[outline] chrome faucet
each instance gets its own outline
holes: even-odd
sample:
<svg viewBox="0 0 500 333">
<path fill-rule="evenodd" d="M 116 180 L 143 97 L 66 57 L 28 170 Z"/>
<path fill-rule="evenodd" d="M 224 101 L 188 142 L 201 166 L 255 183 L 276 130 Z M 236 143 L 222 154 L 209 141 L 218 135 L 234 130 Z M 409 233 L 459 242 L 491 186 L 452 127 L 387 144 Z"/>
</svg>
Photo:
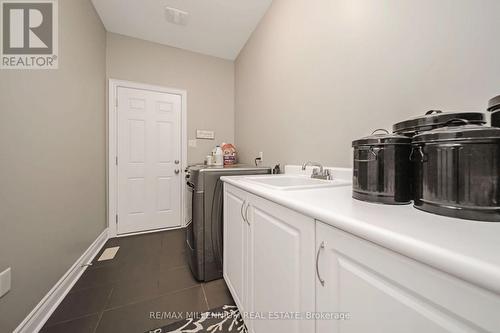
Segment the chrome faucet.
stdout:
<svg viewBox="0 0 500 333">
<path fill-rule="evenodd" d="M 314 168 L 312 173 L 311 178 L 327 180 L 332 180 L 333 178 L 332 173 L 331 175 L 331 170 L 327 169 L 325 170 L 322 164 L 321 163 L 308 161 L 302 165 L 302 170 L 305 171 L 307 166 L 313 166 L 318 168 Z"/>
<path fill-rule="evenodd" d="M 319 172 L 322 173 L 323 173 L 323 167 L 321 163 L 309 161 L 307 162 L 305 162 L 302 166 L 302 170 L 305 171 L 307 166 L 312 166 L 319 167 Z"/>
</svg>

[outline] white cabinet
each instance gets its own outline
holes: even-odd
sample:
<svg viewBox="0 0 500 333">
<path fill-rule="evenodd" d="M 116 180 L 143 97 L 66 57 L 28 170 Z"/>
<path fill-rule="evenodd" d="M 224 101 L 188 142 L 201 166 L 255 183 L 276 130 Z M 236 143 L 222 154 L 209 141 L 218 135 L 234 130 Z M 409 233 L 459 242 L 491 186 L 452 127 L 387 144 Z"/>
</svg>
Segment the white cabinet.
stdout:
<svg viewBox="0 0 500 333">
<path fill-rule="evenodd" d="M 246 205 L 246 192 L 240 190 L 232 186 L 225 184 L 224 199 L 224 218 L 223 241 L 224 246 L 223 251 L 223 272 L 224 278 L 228 286 L 237 305 L 242 312 L 248 311 L 248 306 L 242 302 L 247 299 L 245 287 L 247 283 L 248 274 L 247 270 L 248 264 L 246 248 L 248 244 L 248 234 L 249 232 L 247 223 L 243 216 Z"/>
<path fill-rule="evenodd" d="M 241 311 L 252 314 L 244 319 L 250 332 L 259 333 L 288 333 L 313 332 L 316 323 L 312 320 L 289 319 L 292 315 L 314 312 L 315 306 L 314 290 L 315 286 L 314 269 L 315 220 L 309 218 L 266 200 L 245 192 L 233 186 L 225 184 L 224 225 L 224 277 L 233 296 Z"/>
<path fill-rule="evenodd" d="M 251 333 L 310 333 L 379 333 L 500 332 L 500 295 L 471 284 L 442 271 L 308 217 L 225 183 L 224 202 L 224 277 Z M 300 317 L 313 312 L 319 317 L 315 320 L 290 320 L 290 316 L 296 314 Z"/>
<path fill-rule="evenodd" d="M 250 332 L 261 333 L 271 332 L 276 333 L 291 333 L 314 332 L 314 320 L 301 320 L 298 316 L 293 319 L 296 314 L 314 313 L 315 307 L 314 288 L 315 284 L 314 273 L 314 225 L 316 221 L 266 200 L 252 196 L 250 203 L 251 207 L 249 211 L 250 230 L 249 267 L 249 296 L 252 311 L 271 315 L 269 320 L 253 320 L 250 326 Z"/>
<path fill-rule="evenodd" d="M 321 313 L 349 313 L 349 320 L 317 320 L 316 333 L 347 332 L 351 333 L 368 332 L 374 333 L 407 332 L 411 333 L 458 332 L 500 332 L 500 297 L 496 294 L 480 288 L 440 271 L 323 223 L 317 222 L 316 229 L 316 247 L 319 252 L 318 261 L 318 276 L 316 286 L 316 310 Z M 324 281 L 322 285 L 320 278 Z"/>
</svg>

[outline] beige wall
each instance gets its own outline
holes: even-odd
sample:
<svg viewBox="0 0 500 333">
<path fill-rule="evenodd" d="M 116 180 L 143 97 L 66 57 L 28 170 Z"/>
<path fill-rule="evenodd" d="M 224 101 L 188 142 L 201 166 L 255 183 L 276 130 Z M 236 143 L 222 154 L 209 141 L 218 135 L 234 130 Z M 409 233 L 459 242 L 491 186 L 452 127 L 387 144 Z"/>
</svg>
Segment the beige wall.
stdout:
<svg viewBox="0 0 500 333">
<path fill-rule="evenodd" d="M 197 140 L 197 148 L 188 148 L 188 163 L 203 162 L 204 158 L 218 142 L 234 142 L 234 62 L 137 39 L 111 33 L 107 34 L 107 77 L 111 78 L 145 83 L 187 90 L 187 115 L 188 139 L 194 139 L 196 129 L 206 129 L 215 130 L 216 140 Z"/>
<path fill-rule="evenodd" d="M 59 70 L 22 71 L 18 70 L 0 71 L 0 150 L 1 154 L 0 219 L 0 271 L 12 267 L 12 290 L 0 300 L 0 332 L 10 332 L 17 326 L 106 227 L 106 161 L 106 95 L 106 77 L 142 82 L 188 90 L 188 137 L 193 138 L 197 128 L 215 130 L 217 141 L 198 141 L 198 147 L 189 149 L 188 156 L 191 163 L 201 161 L 216 142 L 234 141 L 234 66 L 233 62 L 121 36 L 107 33 L 89 0 L 59 1 Z"/>
<path fill-rule="evenodd" d="M 351 141 L 381 127 L 390 129 L 392 124 L 413 115 L 419 115 L 429 109 L 462 110 L 480 110 L 485 108 L 488 99 L 500 93 L 500 44 L 496 43 L 500 19 L 500 2 L 496 0 L 419 0 L 314 0 L 275 0 L 237 59 L 235 68 L 236 98 L 236 143 L 244 160 L 249 161 L 263 150 L 267 165 L 275 162 L 300 163 L 307 160 L 316 160 L 332 166 L 349 166 L 351 162 Z"/>
<path fill-rule="evenodd" d="M 0 271 L 12 266 L 12 290 L 0 300 L 0 332 L 11 332 L 25 317 L 105 228 L 105 30 L 89 0 L 59 1 L 59 70 L 0 70 Z"/>
</svg>

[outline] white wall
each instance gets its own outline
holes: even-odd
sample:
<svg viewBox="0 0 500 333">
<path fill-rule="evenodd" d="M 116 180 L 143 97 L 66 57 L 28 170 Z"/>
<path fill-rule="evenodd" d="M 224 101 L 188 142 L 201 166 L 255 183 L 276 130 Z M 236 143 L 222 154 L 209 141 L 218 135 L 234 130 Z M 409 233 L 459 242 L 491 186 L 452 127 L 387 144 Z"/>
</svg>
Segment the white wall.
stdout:
<svg viewBox="0 0 500 333">
<path fill-rule="evenodd" d="M 390 129 L 393 123 L 424 112 L 429 109 L 458 110 L 485 110 L 488 99 L 500 93 L 500 46 L 499 42 L 500 0 L 487 0 L 274 0 L 269 10 L 236 60 L 235 124 L 236 142 L 244 161 L 250 162 L 259 151 L 264 151 L 267 164 L 277 162 L 297 164 L 307 160 L 316 160 L 332 166 L 349 166 L 351 162 L 351 140 L 370 134 L 372 130 L 380 127 Z"/>
<path fill-rule="evenodd" d="M 222 59 L 116 34 L 107 33 L 107 77 L 109 78 L 133 81 L 187 90 L 188 99 L 187 104 L 188 139 L 195 139 L 196 129 L 206 129 L 215 130 L 216 140 L 197 140 L 197 148 L 188 148 L 188 164 L 203 162 L 204 158 L 216 144 L 223 142 L 234 142 L 234 62 Z"/>
</svg>

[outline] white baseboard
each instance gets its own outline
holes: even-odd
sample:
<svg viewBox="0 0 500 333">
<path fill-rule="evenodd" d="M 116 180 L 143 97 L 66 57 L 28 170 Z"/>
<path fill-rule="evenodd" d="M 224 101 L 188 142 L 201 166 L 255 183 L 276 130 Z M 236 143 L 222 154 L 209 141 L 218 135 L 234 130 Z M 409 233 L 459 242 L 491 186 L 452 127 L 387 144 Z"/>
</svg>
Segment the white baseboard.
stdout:
<svg viewBox="0 0 500 333">
<path fill-rule="evenodd" d="M 82 255 L 62 277 L 15 330 L 12 333 L 38 333 L 54 311 L 68 293 L 84 272 L 88 266 L 81 266 L 91 262 L 93 258 L 97 255 L 108 239 L 108 229 L 105 229 Z"/>
<path fill-rule="evenodd" d="M 147 234 L 161 232 L 165 231 L 176 230 L 181 229 L 186 227 L 184 225 L 180 225 L 178 226 L 163 228 L 155 229 L 143 231 L 134 232 L 119 234 L 115 236 L 118 238 L 132 236 Z"/>
</svg>

